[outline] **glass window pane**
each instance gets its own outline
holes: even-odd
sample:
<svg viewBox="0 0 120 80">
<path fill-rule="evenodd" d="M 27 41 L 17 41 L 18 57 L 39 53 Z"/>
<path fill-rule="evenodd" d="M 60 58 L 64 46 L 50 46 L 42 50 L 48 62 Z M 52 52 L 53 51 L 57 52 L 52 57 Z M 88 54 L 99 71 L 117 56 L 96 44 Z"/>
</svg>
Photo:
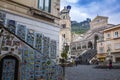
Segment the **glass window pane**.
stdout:
<svg viewBox="0 0 120 80">
<path fill-rule="evenodd" d="M 39 9 L 43 9 L 44 0 L 39 0 L 39 5 L 38 3 Z"/>
<path fill-rule="evenodd" d="M 49 13 L 50 5 L 49 7 L 50 1 L 51 0 L 45 0 L 45 11 L 48 11 Z"/>
</svg>

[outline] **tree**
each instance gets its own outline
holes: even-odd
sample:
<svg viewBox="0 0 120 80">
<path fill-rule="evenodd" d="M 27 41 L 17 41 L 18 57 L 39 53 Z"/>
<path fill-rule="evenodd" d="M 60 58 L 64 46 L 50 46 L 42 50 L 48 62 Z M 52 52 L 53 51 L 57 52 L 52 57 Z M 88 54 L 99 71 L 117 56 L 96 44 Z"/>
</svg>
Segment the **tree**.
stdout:
<svg viewBox="0 0 120 80">
<path fill-rule="evenodd" d="M 62 59 L 61 59 L 60 63 L 61 61 L 61 65 L 63 68 L 63 80 L 65 80 L 65 60 L 67 60 L 67 56 L 68 58 L 67 54 L 69 50 L 69 46 L 66 44 L 65 46 L 64 44 L 63 52 L 61 54 Z"/>
<path fill-rule="evenodd" d="M 65 46 L 64 47 L 63 52 L 61 54 L 62 59 L 65 59 L 66 60 L 68 56 L 67 55 L 69 50 L 69 46 L 67 45 Z"/>
</svg>

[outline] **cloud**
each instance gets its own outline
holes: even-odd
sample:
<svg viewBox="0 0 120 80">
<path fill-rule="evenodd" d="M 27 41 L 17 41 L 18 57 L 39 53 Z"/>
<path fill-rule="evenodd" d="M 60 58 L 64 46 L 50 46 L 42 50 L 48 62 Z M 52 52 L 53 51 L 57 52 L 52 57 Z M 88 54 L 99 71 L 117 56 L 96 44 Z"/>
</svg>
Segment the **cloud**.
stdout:
<svg viewBox="0 0 120 80">
<path fill-rule="evenodd" d="M 79 22 L 85 20 L 86 18 L 90 18 L 92 19 L 96 17 L 98 15 L 102 16 L 106 16 L 109 17 L 109 23 L 115 24 L 119 24 L 120 23 L 119 19 L 120 15 L 120 4 L 119 6 L 120 1 L 118 0 L 94 0 L 88 1 L 90 0 L 61 0 L 61 8 L 62 10 L 64 6 L 71 5 L 72 7 L 70 13 L 71 20 L 75 20 Z M 82 2 L 83 1 L 85 2 Z"/>
<path fill-rule="evenodd" d="M 71 3 L 76 3 L 80 0 L 66 0 L 66 2 Z"/>
</svg>

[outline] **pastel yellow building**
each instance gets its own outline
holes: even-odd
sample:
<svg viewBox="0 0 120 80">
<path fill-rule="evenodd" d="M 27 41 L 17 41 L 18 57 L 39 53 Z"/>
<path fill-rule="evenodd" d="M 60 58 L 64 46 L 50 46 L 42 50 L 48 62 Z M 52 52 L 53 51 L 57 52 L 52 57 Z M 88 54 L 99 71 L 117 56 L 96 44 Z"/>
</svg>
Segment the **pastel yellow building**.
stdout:
<svg viewBox="0 0 120 80">
<path fill-rule="evenodd" d="M 108 55 L 108 53 L 111 53 L 112 58 L 113 62 L 120 62 L 120 25 L 116 25 L 116 26 L 106 29 L 103 31 L 104 35 L 104 39 L 103 40 L 99 40 L 97 43 L 97 58 L 100 60 L 104 61 Z M 109 52 L 108 50 L 109 48 Z"/>
</svg>

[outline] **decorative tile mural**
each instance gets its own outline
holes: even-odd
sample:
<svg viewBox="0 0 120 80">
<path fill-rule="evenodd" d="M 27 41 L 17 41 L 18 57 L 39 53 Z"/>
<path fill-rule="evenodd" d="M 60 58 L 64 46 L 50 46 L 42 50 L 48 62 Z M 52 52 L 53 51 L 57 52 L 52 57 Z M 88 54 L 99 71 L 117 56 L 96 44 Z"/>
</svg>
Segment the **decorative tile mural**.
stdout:
<svg viewBox="0 0 120 80">
<path fill-rule="evenodd" d="M 34 80 L 34 54 L 33 50 L 32 50 L 28 48 L 25 49 L 25 47 L 22 52 L 22 65 L 21 69 L 22 75 L 21 73 L 22 77 L 22 80 Z"/>
<path fill-rule="evenodd" d="M 56 72 L 56 68 L 54 64 L 53 65 L 53 61 L 49 66 L 48 64 L 46 69 L 47 73 L 46 76 L 47 74 L 47 80 L 56 80 L 55 77 L 56 79 L 56 74 L 55 70 Z"/>
<path fill-rule="evenodd" d="M 3 68 L 2 79 L 5 80 L 14 80 L 15 66 L 15 60 L 13 59 L 4 59 L 3 64 Z"/>
<path fill-rule="evenodd" d="M 0 12 L 0 24 L 3 24 L 4 26 L 5 22 L 6 14 L 5 14 L 2 12 Z"/>
<path fill-rule="evenodd" d="M 7 27 L 11 32 L 15 34 L 16 30 L 16 21 L 12 20 L 7 20 Z"/>
<path fill-rule="evenodd" d="M 16 32 L 18 33 L 16 33 L 18 37 L 19 37 L 25 41 L 26 33 L 26 26 L 19 24 L 17 26 L 17 31 Z"/>
<path fill-rule="evenodd" d="M 32 46 L 34 45 L 34 30 L 30 29 L 27 29 L 27 38 L 26 42 Z"/>
<path fill-rule="evenodd" d="M 43 47 L 42 42 L 43 44 L 42 40 L 43 42 L 42 38 L 43 40 L 43 35 L 39 33 L 36 33 L 35 36 L 35 48 L 41 52 L 42 54 L 42 45 Z"/>
<path fill-rule="evenodd" d="M 13 20 L 5 20 L 3 21 L 7 21 L 6 27 L 11 33 L 7 32 L 7 29 L 3 37 L 2 46 L 2 51 L 11 51 L 12 52 L 11 53 L 7 53 L 10 54 L 16 54 L 20 56 L 21 56 L 21 60 L 22 62 L 20 64 L 21 76 L 21 80 L 40 80 L 40 78 L 44 78 L 46 80 L 61 80 L 62 68 L 59 66 L 55 66 L 58 65 L 51 60 L 56 58 L 57 48 L 57 42 L 55 40 L 51 40 L 50 37 L 47 37 L 40 33 L 36 33 L 34 30 L 27 28 L 27 26 L 25 23 L 24 25 L 21 23 L 16 26 L 17 22 Z M 11 63 L 10 66 L 3 65 L 4 69 L 5 67 L 6 69 L 3 74 L 5 74 L 6 75 L 2 76 L 4 80 L 14 80 L 12 75 L 8 75 L 8 73 L 10 73 L 14 74 L 14 70 L 12 70 L 14 68 L 14 64 L 15 62 L 11 60 L 8 60 L 4 61 L 4 64 L 7 64 L 9 62 Z M 22 40 L 18 39 L 20 38 L 26 41 L 24 42 L 26 42 L 32 46 L 35 47 L 33 48 L 31 47 L 25 43 L 21 41 Z M 18 38 L 14 36 L 16 36 L 20 37 Z M 4 14 L 3 17 L 5 17 Z M 11 34 L 12 32 L 14 34 Z M 35 48 L 37 49 L 35 50 L 34 48 Z M 1 13 L 0 16 L 1 18 Z M 9 69 L 11 70 L 7 70 L 8 69 Z M 17 35 L 14 35 L 15 34 Z M 18 53 L 15 53 L 16 52 Z"/>
<path fill-rule="evenodd" d="M 49 57 L 49 53 L 50 49 L 49 51 L 50 47 L 50 38 L 45 36 L 43 38 L 43 55 L 46 55 L 44 56 Z"/>
<path fill-rule="evenodd" d="M 35 65 L 34 63 L 35 67 L 34 65 L 35 73 L 35 79 L 39 79 L 41 77 L 42 73 L 42 68 L 41 70 L 42 66 L 41 63 L 42 65 L 42 56 L 39 52 L 35 51 L 34 50 L 35 58 Z"/>
<path fill-rule="evenodd" d="M 51 40 L 50 43 L 50 58 L 55 59 L 56 57 L 57 49 L 57 45 L 55 40 Z"/>
</svg>

